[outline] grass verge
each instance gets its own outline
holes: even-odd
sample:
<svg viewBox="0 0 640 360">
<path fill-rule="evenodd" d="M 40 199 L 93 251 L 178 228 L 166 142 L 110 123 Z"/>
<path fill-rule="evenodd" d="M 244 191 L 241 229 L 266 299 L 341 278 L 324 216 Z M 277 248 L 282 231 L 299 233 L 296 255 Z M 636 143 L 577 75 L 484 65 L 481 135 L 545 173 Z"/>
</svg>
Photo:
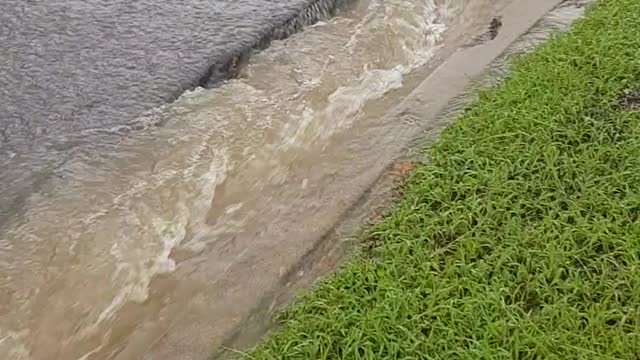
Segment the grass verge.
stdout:
<svg viewBox="0 0 640 360">
<path fill-rule="evenodd" d="M 448 129 L 429 151 L 429 163 L 416 166 L 405 185 L 403 199 L 369 234 L 378 242 L 371 252 L 356 257 L 283 313 L 284 326 L 245 357 L 256 359 L 639 359 L 640 343 L 640 106 L 633 105 L 640 83 L 640 0 L 603 0 L 565 34 L 556 37 L 516 62 L 508 79 L 496 89 L 486 93 Z"/>
</svg>

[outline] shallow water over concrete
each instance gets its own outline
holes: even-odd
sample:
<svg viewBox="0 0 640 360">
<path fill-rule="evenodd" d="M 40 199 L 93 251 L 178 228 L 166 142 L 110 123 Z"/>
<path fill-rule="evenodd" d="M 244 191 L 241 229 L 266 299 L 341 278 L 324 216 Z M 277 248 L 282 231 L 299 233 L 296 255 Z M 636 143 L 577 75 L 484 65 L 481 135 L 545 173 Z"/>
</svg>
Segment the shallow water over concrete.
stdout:
<svg viewBox="0 0 640 360">
<path fill-rule="evenodd" d="M 22 121 L 27 110 L 9 101 L 9 113 L 18 115 L 5 131 L 4 158 L 2 177 L 17 179 L 4 183 L 1 194 L 7 206 L 0 246 L 0 351 L 15 359 L 203 359 L 246 318 L 249 312 L 338 220 L 425 124 L 409 110 L 397 123 L 382 115 L 403 101 L 431 71 L 457 49 L 482 37 L 492 20 L 514 1 L 361 0 L 344 7 L 337 16 L 321 22 L 252 56 L 247 65 L 233 70 L 238 77 L 214 89 L 195 88 L 170 105 L 159 106 L 137 117 L 130 116 L 161 104 L 203 77 L 211 63 L 197 61 L 212 54 L 199 52 L 207 40 L 232 49 L 254 25 L 300 8 L 300 4 L 277 2 L 222 2 L 193 5 L 189 10 L 220 16 L 231 36 L 211 35 L 193 22 L 205 15 L 176 11 L 179 5 L 157 5 L 158 23 L 174 25 L 128 33 L 119 28 L 121 40 L 131 37 L 167 56 L 193 34 L 189 55 L 180 50 L 177 63 L 151 56 L 132 45 L 129 53 L 103 53 L 104 61 L 121 61 L 114 68 L 139 71 L 145 82 L 123 73 L 106 80 L 107 67 L 95 74 L 91 63 L 78 67 L 78 82 L 88 75 L 87 87 L 73 87 L 73 77 L 60 84 L 43 81 L 57 97 L 27 89 L 27 100 L 46 105 L 32 114 L 33 121 Z M 59 23 L 51 32 L 54 65 L 64 70 L 67 62 L 55 60 L 84 30 Z M 101 14 L 99 3 L 40 3 L 39 17 L 53 12 L 62 18 L 76 12 Z M 65 113 L 71 100 L 109 99 L 94 105 L 107 120 L 84 115 L 90 109 L 76 111 L 79 122 L 47 117 Z M 141 12 L 140 3 L 129 3 L 103 11 L 126 14 L 117 21 L 144 22 L 126 17 Z M 128 57 L 153 62 L 150 68 L 128 67 Z M 186 34 L 180 41 L 155 41 L 153 37 L 170 38 Z M 81 20 L 92 40 L 91 20 Z M 17 212 L 12 195 L 23 195 Z M 16 49 L 23 45 L 16 36 Z M 267 3 L 273 13 L 263 11 Z"/>
</svg>

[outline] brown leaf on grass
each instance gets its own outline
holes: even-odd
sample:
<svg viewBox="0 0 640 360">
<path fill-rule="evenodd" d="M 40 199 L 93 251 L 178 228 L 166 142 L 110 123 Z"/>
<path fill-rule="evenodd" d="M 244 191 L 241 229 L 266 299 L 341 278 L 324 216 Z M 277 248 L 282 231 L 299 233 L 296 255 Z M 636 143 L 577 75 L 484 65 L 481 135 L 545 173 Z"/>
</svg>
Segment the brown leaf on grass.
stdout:
<svg viewBox="0 0 640 360">
<path fill-rule="evenodd" d="M 393 165 L 392 172 L 395 175 L 399 175 L 403 176 L 407 174 L 412 170 L 414 166 L 412 163 L 406 162 L 398 162 Z"/>
</svg>

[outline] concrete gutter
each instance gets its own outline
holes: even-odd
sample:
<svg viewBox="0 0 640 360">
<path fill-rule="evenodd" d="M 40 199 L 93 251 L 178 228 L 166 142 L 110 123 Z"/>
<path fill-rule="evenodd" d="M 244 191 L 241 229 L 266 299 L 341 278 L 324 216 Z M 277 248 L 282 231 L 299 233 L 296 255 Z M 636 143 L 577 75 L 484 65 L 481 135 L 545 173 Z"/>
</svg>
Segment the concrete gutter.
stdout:
<svg viewBox="0 0 640 360">
<path fill-rule="evenodd" d="M 497 37 L 491 41 L 456 51 L 430 74 L 402 103 L 385 115 L 391 121 L 402 121 L 408 118 L 419 121 L 423 131 L 417 139 L 407 139 L 407 146 L 414 142 L 423 146 L 436 139 L 440 131 L 454 119 L 454 115 L 473 91 L 473 84 L 490 75 L 487 70 L 499 63 L 504 64 L 499 58 L 504 54 L 526 51 L 524 47 L 508 51 L 510 47 L 520 39 L 542 19 L 565 1 L 559 0 L 515 0 L 501 12 L 503 25 Z M 272 320 L 275 313 L 289 302 L 302 289 L 308 289 L 318 277 L 325 275 L 335 269 L 348 253 L 349 245 L 344 241 L 385 211 L 393 201 L 397 175 L 385 170 L 370 186 L 330 232 L 318 238 L 311 248 L 295 263 L 290 265 L 284 276 L 279 279 L 273 279 L 275 284 L 266 295 L 256 301 L 255 306 L 241 319 L 226 324 L 228 337 L 216 346 L 212 358 L 226 358 L 232 353 L 227 349 L 245 349 L 252 346 L 274 325 Z M 251 296 L 253 289 L 236 289 L 240 296 Z M 399 154 L 400 158 L 410 156 L 405 149 L 404 154 Z M 385 168 L 390 169 L 393 163 L 387 163 Z"/>
</svg>

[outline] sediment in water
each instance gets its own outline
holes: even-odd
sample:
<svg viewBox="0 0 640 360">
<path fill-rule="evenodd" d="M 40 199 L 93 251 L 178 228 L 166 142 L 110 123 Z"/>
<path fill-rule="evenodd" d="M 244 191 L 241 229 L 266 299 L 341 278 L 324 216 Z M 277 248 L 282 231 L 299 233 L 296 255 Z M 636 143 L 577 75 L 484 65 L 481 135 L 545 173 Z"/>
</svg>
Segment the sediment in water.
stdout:
<svg viewBox="0 0 640 360">
<path fill-rule="evenodd" d="M 195 86 L 210 88 L 217 86 L 223 81 L 233 78 L 239 77 L 241 71 L 241 67 L 247 63 L 252 53 L 258 51 L 266 49 L 275 40 L 283 40 L 294 34 L 302 31 L 304 27 L 312 25 L 322 20 L 334 16 L 338 9 L 346 3 L 353 0 L 312 0 L 309 4 L 300 11 L 292 14 L 289 18 L 281 22 L 275 24 L 270 28 L 266 29 L 262 35 L 256 38 L 254 42 L 248 43 L 235 51 L 228 54 L 212 64 L 207 71 L 198 80 L 195 84 Z"/>
<path fill-rule="evenodd" d="M 263 50 L 269 47 L 272 41 L 285 39 L 294 34 L 300 32 L 306 27 L 333 16 L 343 5 L 354 0 L 309 0 L 308 4 L 296 11 L 292 11 L 288 16 L 284 16 L 282 20 L 277 20 L 260 35 L 249 41 L 238 44 L 237 49 L 228 52 L 215 59 L 205 72 L 195 79 L 186 81 L 186 86 L 180 86 L 174 91 L 168 93 L 164 99 L 168 104 L 174 101 L 188 91 L 198 87 L 211 88 L 219 85 L 226 80 L 239 77 L 242 68 L 248 61 L 252 53 Z M 19 190 L 14 189 L 6 192 L 11 194 L 6 202 L 0 201 L 0 234 L 2 234 L 9 222 L 21 216 L 24 212 L 24 207 L 30 197 L 35 193 L 41 192 L 45 189 L 51 178 L 52 169 L 46 168 L 33 174 L 30 179 L 23 181 Z M 134 131 L 145 130 L 147 126 L 143 124 L 136 125 L 137 119 L 128 124 L 119 127 L 118 134 L 126 135 Z M 4 129 L 0 129 L 0 150 L 4 150 L 2 146 L 9 143 L 9 136 Z M 166 121 L 152 122 L 153 126 L 164 126 Z M 54 167 L 58 168 L 64 166 L 67 160 L 63 160 Z M 78 140 L 73 144 L 82 142 Z"/>
<path fill-rule="evenodd" d="M 247 319 L 224 340 L 222 345 L 211 355 L 211 359 L 229 359 L 235 352 L 229 349 L 249 349 L 257 343 L 273 328 L 279 326 L 276 314 L 303 290 L 308 290 L 321 277 L 332 273 L 353 249 L 353 242 L 344 241 L 360 231 L 392 206 L 397 196 L 398 177 L 390 171 L 380 175 L 343 216 L 339 222 L 323 236 L 318 238 L 313 247 L 283 276 L 278 288 L 273 289 L 251 310 Z M 526 53 L 542 42 L 547 40 L 552 33 L 559 31 L 566 31 L 575 20 L 582 16 L 586 5 L 592 4 L 595 0 L 566 0 L 558 4 L 532 24 L 528 29 L 517 35 L 511 43 L 501 51 L 487 48 L 485 56 L 493 57 L 473 79 L 448 101 L 442 109 L 434 112 L 435 117 L 427 122 L 424 131 L 417 138 L 408 141 L 408 149 L 422 148 L 431 144 L 438 138 L 440 132 L 467 108 L 476 99 L 479 92 L 491 88 L 504 79 L 510 68 L 510 61 L 516 57 Z M 409 101 L 391 111 L 389 116 L 402 122 L 402 114 L 416 111 L 407 107 L 414 102 Z M 429 161 L 406 152 L 403 156 L 415 162 Z M 438 82 L 426 79 L 423 85 L 427 88 Z M 417 89 L 409 98 L 425 96 Z M 441 73 L 446 73 L 448 68 L 456 68 L 443 63 Z M 463 46 L 462 49 L 482 45 L 478 43 L 471 46 Z M 507 32 L 518 33 L 513 28 Z"/>
</svg>

